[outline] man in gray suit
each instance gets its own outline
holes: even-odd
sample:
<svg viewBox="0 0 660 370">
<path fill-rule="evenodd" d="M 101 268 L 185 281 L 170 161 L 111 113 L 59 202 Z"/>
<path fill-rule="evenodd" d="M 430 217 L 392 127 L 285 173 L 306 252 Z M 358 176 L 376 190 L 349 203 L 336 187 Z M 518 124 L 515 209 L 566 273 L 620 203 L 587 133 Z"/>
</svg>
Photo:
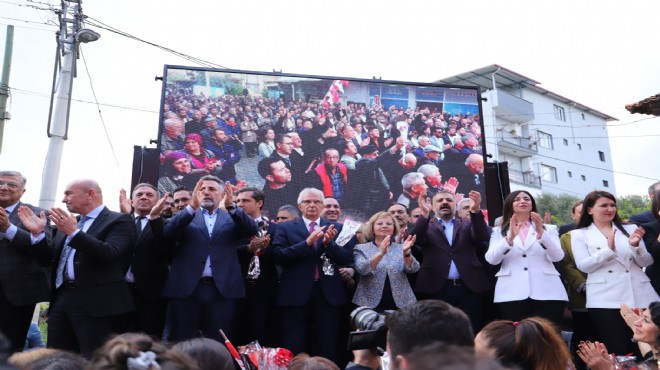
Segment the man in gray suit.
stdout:
<svg viewBox="0 0 660 370">
<path fill-rule="evenodd" d="M 18 208 L 25 205 L 38 214 L 43 210 L 19 201 L 25 191 L 26 179 L 17 171 L 0 171 L 0 331 L 6 335 L 11 342 L 13 351 L 22 350 L 27 332 L 30 325 L 35 303 L 49 300 L 49 286 L 47 269 L 41 267 L 50 265 L 50 253 L 46 245 L 40 247 L 31 245 L 30 233 L 20 221 L 18 215 Z"/>
</svg>

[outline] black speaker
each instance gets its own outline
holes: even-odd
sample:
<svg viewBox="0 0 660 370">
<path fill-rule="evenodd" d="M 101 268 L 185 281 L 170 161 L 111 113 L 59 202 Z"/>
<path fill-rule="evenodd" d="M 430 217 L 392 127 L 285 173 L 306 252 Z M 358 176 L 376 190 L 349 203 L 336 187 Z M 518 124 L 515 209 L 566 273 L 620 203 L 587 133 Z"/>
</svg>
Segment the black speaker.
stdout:
<svg viewBox="0 0 660 370">
<path fill-rule="evenodd" d="M 132 171 L 131 190 L 139 183 L 149 183 L 157 187 L 159 164 L 159 154 L 157 148 L 149 148 L 138 146 L 134 146 L 134 150 Z"/>
<path fill-rule="evenodd" d="M 509 176 L 508 167 L 508 162 L 499 162 L 495 163 L 487 162 L 484 168 L 484 174 L 486 181 L 486 194 L 489 224 L 492 226 L 495 219 L 502 215 L 503 201 L 510 192 Z"/>
</svg>

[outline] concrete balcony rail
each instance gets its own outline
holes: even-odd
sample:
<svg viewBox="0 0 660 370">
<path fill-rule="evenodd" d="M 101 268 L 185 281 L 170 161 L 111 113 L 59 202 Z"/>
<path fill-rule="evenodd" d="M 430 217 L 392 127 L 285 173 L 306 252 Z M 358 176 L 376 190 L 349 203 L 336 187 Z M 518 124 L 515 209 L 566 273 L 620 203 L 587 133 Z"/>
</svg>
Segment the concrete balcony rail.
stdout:
<svg viewBox="0 0 660 370">
<path fill-rule="evenodd" d="M 523 137 L 505 130 L 501 130 L 497 132 L 497 142 L 500 152 L 510 154 L 519 157 L 528 157 L 538 153 L 538 146 L 536 141 L 531 140 L 531 137 Z"/>
<path fill-rule="evenodd" d="M 493 106 L 497 117 L 515 123 L 525 123 L 534 120 L 534 108 L 533 103 L 510 94 L 501 90 L 496 90 L 492 97 L 494 97 Z"/>
<path fill-rule="evenodd" d="M 510 181 L 520 184 L 524 184 L 524 185 L 536 188 L 541 188 L 541 178 L 528 171 L 526 172 L 519 171 L 517 170 L 509 169 L 509 177 Z"/>
</svg>

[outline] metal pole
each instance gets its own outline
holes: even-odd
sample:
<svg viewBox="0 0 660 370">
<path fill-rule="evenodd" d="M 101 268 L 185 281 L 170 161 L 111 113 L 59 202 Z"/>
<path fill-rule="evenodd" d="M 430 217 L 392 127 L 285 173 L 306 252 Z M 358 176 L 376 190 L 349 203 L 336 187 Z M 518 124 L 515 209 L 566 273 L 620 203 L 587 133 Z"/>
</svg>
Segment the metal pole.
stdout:
<svg viewBox="0 0 660 370">
<path fill-rule="evenodd" d="M 39 204 L 40 208 L 49 209 L 54 206 L 64 145 L 67 135 L 67 126 L 71 96 L 72 84 L 74 76 L 74 69 L 76 45 L 75 34 L 77 30 L 77 24 L 73 25 L 72 32 L 67 32 L 66 25 L 62 24 L 62 28 L 59 41 L 63 47 L 61 48 L 63 55 L 61 67 L 58 75 L 54 99 L 52 121 L 49 134 L 49 144 L 44 166 Z M 63 0 L 63 14 L 66 15 L 66 10 L 67 4 Z"/>
<path fill-rule="evenodd" d="M 8 24 L 7 29 L 2 75 L 0 79 L 0 154 L 2 150 L 5 120 L 10 120 L 9 113 L 5 111 L 9 93 L 9 81 L 12 57 L 13 49 L 13 41 L 14 27 Z"/>
<path fill-rule="evenodd" d="M 73 77 L 73 66 L 74 56 L 73 43 L 64 45 L 64 56 L 62 62 L 62 67 L 59 73 L 54 102 L 53 117 L 48 149 L 45 161 L 42 182 L 39 207 L 46 209 L 50 209 L 54 206 L 65 138 L 67 134 L 66 129 L 66 125 L 68 117 L 68 106 L 71 96 L 71 84 Z M 68 39 L 73 40 L 73 34 Z"/>
</svg>

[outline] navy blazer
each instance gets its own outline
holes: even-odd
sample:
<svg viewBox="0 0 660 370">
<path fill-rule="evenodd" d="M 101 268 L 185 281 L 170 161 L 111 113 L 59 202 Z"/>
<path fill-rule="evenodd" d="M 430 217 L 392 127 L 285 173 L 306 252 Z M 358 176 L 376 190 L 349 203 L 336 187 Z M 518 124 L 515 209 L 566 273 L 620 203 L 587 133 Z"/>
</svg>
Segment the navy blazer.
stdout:
<svg viewBox="0 0 660 370">
<path fill-rule="evenodd" d="M 171 247 L 173 258 L 169 275 L 163 293 L 166 298 L 187 298 L 192 294 L 201 279 L 207 258 L 210 256 L 212 274 L 215 285 L 224 298 L 229 299 L 243 298 L 245 294 L 245 288 L 237 253 L 237 249 L 241 244 L 242 240 L 257 234 L 258 228 L 257 223 L 239 207 L 228 212 L 219 209 L 211 237 L 209 234 L 201 207 L 191 215 L 187 209 L 181 211 L 164 226 L 164 236 L 176 244 Z"/>
<path fill-rule="evenodd" d="M 318 248 L 307 246 L 306 239 L 310 234 L 302 218 L 278 224 L 273 243 L 273 255 L 275 262 L 281 265 L 283 270 L 280 280 L 280 285 L 276 304 L 283 306 L 301 306 L 310 300 L 314 283 L 315 268 L 319 268 L 319 279 L 324 296 L 329 304 L 335 306 L 348 303 L 347 293 L 339 274 L 339 266 L 349 265 L 352 261 L 352 250 L 355 243 L 354 237 L 343 248 L 333 241 L 325 249 L 322 245 L 322 238 L 317 242 Z M 328 276 L 323 273 L 321 255 L 325 252 L 334 265 L 334 275 Z M 343 225 L 320 218 L 320 226 L 333 225 L 338 231 L 338 236 L 341 231 Z"/>
<path fill-rule="evenodd" d="M 86 232 L 80 231 L 69 241 L 69 246 L 76 250 L 74 261 L 75 280 L 77 288 L 70 291 L 83 298 L 81 302 L 86 312 L 95 317 L 105 317 L 125 313 L 133 310 L 133 304 L 131 295 L 125 280 L 125 274 L 122 262 L 124 256 L 135 243 L 135 225 L 129 215 L 111 211 L 106 206 L 93 221 Z M 67 236 L 64 232 L 55 232 L 51 245 L 54 255 L 54 261 L 59 261 Z M 54 293 L 57 268 L 53 268 L 51 283 Z M 51 300 L 51 306 L 58 295 L 54 294 Z M 39 244 L 47 243 L 44 238 Z"/>
<path fill-rule="evenodd" d="M 487 241 L 489 237 L 488 228 L 482 212 L 470 213 L 470 221 L 464 221 L 457 217 L 454 224 L 452 245 L 450 246 L 439 221 L 434 217 L 430 219 L 423 216 L 419 218 L 414 227 L 412 233 L 417 236 L 416 244 L 421 246 L 423 253 L 423 261 L 417 279 L 415 289 L 417 293 L 433 295 L 440 292 L 449 274 L 450 262 L 453 260 L 463 281 L 468 289 L 475 293 L 481 293 L 487 291 L 490 287 L 489 280 L 486 273 L 486 269 L 480 261 L 479 254 L 482 258 L 486 251 L 483 241 Z"/>
<path fill-rule="evenodd" d="M 19 202 L 7 219 L 18 228 L 17 233 L 11 242 L 5 238 L 0 238 L 0 283 L 9 302 L 16 306 L 24 306 L 33 305 L 38 302 L 47 301 L 50 295 L 49 272 L 47 267 L 51 264 L 52 257 L 48 245 L 50 238 L 50 228 L 46 228 L 46 242 L 32 246 L 30 234 L 20 221 L 17 212 L 18 207 L 27 205 L 37 216 L 43 209 Z"/>
</svg>

